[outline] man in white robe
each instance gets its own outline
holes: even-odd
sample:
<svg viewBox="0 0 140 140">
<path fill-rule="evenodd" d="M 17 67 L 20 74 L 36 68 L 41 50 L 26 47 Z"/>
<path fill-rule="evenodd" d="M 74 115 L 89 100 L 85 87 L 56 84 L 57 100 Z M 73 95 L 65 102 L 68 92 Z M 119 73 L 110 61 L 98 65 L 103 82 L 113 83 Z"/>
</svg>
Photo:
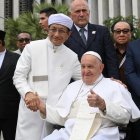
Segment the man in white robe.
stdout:
<svg viewBox="0 0 140 140">
<path fill-rule="evenodd" d="M 16 134 L 16 140 L 39 140 L 51 131 L 51 125 L 47 123 L 47 132 L 45 132 L 45 121 L 40 118 L 39 110 L 38 112 L 36 106 L 38 100 L 37 95 L 53 107 L 56 105 L 63 91 L 67 87 L 72 77 L 75 81 L 81 79 L 81 68 L 76 54 L 65 46 L 63 43 L 68 39 L 73 22 L 69 17 L 63 14 L 55 14 L 49 17 L 49 25 L 48 38 L 43 40 L 33 41 L 28 44 L 23 51 L 19 60 L 13 77 L 14 83 L 21 96 L 20 106 L 19 107 L 18 120 Z M 34 112 L 30 110 L 36 111 Z"/>
<path fill-rule="evenodd" d="M 130 120 L 133 121 L 140 118 L 140 112 L 133 101 L 129 92 L 124 86 L 119 83 L 108 78 L 103 78 L 102 71 L 104 66 L 102 63 L 101 57 L 96 53 L 91 51 L 85 53 L 82 57 L 81 62 L 82 76 L 82 80 L 79 80 L 69 85 L 64 92 L 55 108 L 50 105 L 47 102 L 46 105 L 40 100 L 38 107 L 40 111 L 43 118 L 46 117 L 46 120 L 54 124 L 64 125 L 64 127 L 59 130 L 54 130 L 53 133 L 43 139 L 44 140 L 119 140 L 119 133 L 118 126 L 127 125 Z"/>
</svg>

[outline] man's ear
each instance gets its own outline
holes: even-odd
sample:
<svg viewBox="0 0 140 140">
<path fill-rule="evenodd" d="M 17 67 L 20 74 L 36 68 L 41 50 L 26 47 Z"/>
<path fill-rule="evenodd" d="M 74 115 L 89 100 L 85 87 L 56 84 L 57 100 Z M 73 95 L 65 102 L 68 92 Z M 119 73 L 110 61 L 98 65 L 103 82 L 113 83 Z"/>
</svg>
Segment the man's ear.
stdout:
<svg viewBox="0 0 140 140">
<path fill-rule="evenodd" d="M 104 68 L 104 64 L 101 64 L 101 70 L 102 72 Z"/>
<path fill-rule="evenodd" d="M 68 34 L 67 40 L 68 39 L 72 32 L 73 31 L 69 31 Z"/>
<path fill-rule="evenodd" d="M 69 31 L 69 37 L 71 35 L 72 31 Z"/>
</svg>

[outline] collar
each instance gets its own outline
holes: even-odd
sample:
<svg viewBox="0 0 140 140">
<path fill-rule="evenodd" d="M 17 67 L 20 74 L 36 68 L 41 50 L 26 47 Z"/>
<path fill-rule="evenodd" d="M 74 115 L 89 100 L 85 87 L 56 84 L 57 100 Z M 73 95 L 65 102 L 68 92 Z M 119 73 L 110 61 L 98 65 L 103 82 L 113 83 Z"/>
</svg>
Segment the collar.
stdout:
<svg viewBox="0 0 140 140">
<path fill-rule="evenodd" d="M 128 46 L 128 44 L 119 45 L 119 44 L 114 43 L 114 46 L 116 50 L 117 54 L 123 55 L 122 56 L 126 54 L 126 50 Z M 123 49 L 120 49 L 121 48 Z"/>
<path fill-rule="evenodd" d="M 0 52 L 0 55 L 4 55 L 6 52 L 6 48 L 4 51 Z"/>
<path fill-rule="evenodd" d="M 101 74 L 93 84 L 97 84 L 99 82 L 103 79 L 103 75 Z"/>
<path fill-rule="evenodd" d="M 48 47 L 50 47 L 54 52 L 54 53 L 59 50 L 63 47 L 63 44 L 58 46 L 54 46 L 52 42 L 50 40 L 48 36 L 47 39 L 46 39 L 48 43 L 47 42 Z"/>
<path fill-rule="evenodd" d="M 116 48 L 116 51 L 118 55 L 125 56 L 126 55 L 126 51 L 122 53 L 120 52 L 118 48 Z"/>
<path fill-rule="evenodd" d="M 79 31 L 81 28 L 74 24 L 78 32 L 79 32 Z M 84 27 L 82 28 L 85 28 L 86 31 L 88 31 L 88 24 Z"/>
<path fill-rule="evenodd" d="M 101 74 L 92 85 L 92 86 L 96 85 L 104 78 L 102 74 Z M 85 84 L 85 85 L 90 86 L 90 85 Z"/>
</svg>

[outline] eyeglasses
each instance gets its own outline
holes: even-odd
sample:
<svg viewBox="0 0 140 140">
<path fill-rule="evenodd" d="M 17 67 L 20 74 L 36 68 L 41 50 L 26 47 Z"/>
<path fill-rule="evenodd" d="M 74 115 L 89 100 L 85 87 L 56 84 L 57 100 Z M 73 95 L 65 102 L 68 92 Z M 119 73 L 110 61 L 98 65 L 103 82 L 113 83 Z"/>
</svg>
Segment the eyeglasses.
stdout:
<svg viewBox="0 0 140 140">
<path fill-rule="evenodd" d="M 68 32 L 66 30 L 53 28 L 51 29 L 50 27 L 49 32 L 54 33 L 59 32 L 57 33 L 64 34 Z"/>
<path fill-rule="evenodd" d="M 17 40 L 21 43 L 23 43 L 25 41 L 27 43 L 31 42 L 30 41 L 30 39 L 28 38 L 21 38 Z"/>
<path fill-rule="evenodd" d="M 113 31 L 113 32 L 117 34 L 121 34 L 121 32 L 124 34 L 128 34 L 126 33 L 130 32 L 130 29 L 125 29 L 119 30 L 121 29 L 117 29 Z"/>
</svg>

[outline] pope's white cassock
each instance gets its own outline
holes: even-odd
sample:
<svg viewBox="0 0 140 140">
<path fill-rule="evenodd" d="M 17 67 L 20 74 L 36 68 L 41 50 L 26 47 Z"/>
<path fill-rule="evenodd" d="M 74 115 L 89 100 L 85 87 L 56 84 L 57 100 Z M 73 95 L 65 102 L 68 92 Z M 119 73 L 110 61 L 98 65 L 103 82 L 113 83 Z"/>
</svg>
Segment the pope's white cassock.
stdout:
<svg viewBox="0 0 140 140">
<path fill-rule="evenodd" d="M 46 119 L 49 122 L 56 124 L 64 125 L 66 127 L 59 130 L 54 130 L 54 132 L 48 136 L 43 139 L 44 140 L 119 140 L 119 135 L 118 126 L 120 125 L 124 125 L 128 124 L 129 120 L 133 121 L 139 118 L 140 116 L 140 112 L 134 103 L 132 99 L 130 94 L 127 89 L 117 82 L 111 80 L 107 78 L 105 78 L 101 75 L 94 84 L 89 86 L 84 84 L 81 79 L 69 85 L 61 97 L 58 103 L 55 108 L 47 104 L 46 105 L 46 110 L 47 114 Z M 105 100 L 106 106 L 106 112 L 104 112 L 100 111 L 97 107 L 89 107 L 87 101 L 87 96 L 89 93 L 90 89 L 91 89 L 97 94 Z"/>
<path fill-rule="evenodd" d="M 24 101 L 25 95 L 26 93 L 30 91 L 37 92 L 40 97 L 46 102 L 52 106 L 55 106 L 64 89 L 66 88 L 69 83 L 71 78 L 75 80 L 77 80 L 81 79 L 81 75 L 80 64 L 78 60 L 78 58 L 76 54 L 64 45 L 58 46 L 53 46 L 48 37 L 47 39 L 29 42 L 31 43 L 27 45 L 26 46 L 19 59 L 15 72 L 14 77 L 13 76 L 14 83 L 21 96 L 21 99 L 19 109 L 17 128 L 16 135 L 16 140 L 40 140 L 42 136 L 46 136 L 44 130 L 45 132 L 45 121 L 40 118 L 40 116 L 39 112 L 33 112 L 29 110 L 26 106 Z M 47 123 L 47 128 L 48 128 L 47 132 L 48 134 L 50 129 L 51 131 L 51 125 Z"/>
</svg>

